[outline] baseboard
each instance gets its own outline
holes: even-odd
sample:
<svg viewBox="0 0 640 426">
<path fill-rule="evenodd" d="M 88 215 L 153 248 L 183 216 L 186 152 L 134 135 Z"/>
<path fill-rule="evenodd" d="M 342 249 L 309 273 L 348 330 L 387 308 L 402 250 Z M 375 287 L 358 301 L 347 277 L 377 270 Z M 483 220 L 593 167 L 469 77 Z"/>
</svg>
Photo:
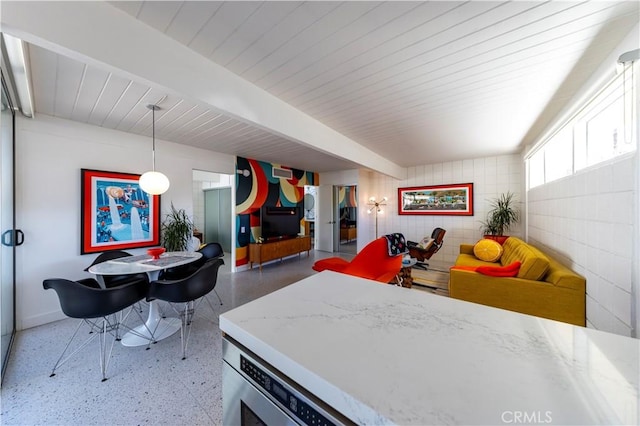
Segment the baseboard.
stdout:
<svg viewBox="0 0 640 426">
<path fill-rule="evenodd" d="M 54 322 L 60 320 L 68 318 L 61 310 L 56 310 L 58 311 L 54 311 L 34 316 L 24 319 L 20 322 L 16 324 L 16 330 L 23 330 Z"/>
</svg>

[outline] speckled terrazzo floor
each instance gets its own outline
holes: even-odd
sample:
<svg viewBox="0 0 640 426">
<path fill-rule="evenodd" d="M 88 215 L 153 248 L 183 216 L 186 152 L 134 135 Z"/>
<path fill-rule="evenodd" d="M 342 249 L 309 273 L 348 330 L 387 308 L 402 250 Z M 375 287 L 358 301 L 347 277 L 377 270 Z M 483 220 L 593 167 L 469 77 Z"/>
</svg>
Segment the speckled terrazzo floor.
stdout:
<svg viewBox="0 0 640 426">
<path fill-rule="evenodd" d="M 194 322 L 186 361 L 180 358 L 180 332 L 151 346 L 150 350 L 140 347 L 124 347 L 117 343 L 114 347 L 107 381 L 101 382 L 98 354 L 98 340 L 94 341 L 59 369 L 54 377 L 49 377 L 52 368 L 77 324 L 76 320 L 68 319 L 18 332 L 2 386 L 1 397 L 0 424 L 8 425 L 220 425 L 222 416 L 221 367 L 221 342 L 218 321 L 219 314 L 313 274 L 311 266 L 316 259 L 331 256 L 330 253 L 312 251 L 310 258 L 304 254 L 264 266 L 261 273 L 258 269 L 231 274 L 227 264 L 221 270 L 216 288 L 225 305 L 219 306 L 214 294 L 209 295 L 216 312 L 212 312 L 206 304 L 200 305 L 199 314 Z"/>
<path fill-rule="evenodd" d="M 221 268 L 216 289 L 225 303 L 221 307 L 212 293 L 209 297 L 216 312 L 211 311 L 208 305 L 202 304 L 194 321 L 186 361 L 180 358 L 180 332 L 151 346 L 150 351 L 143 347 L 124 347 L 117 343 L 114 347 L 107 381 L 101 382 L 97 339 L 58 369 L 56 376 L 49 377 L 52 368 L 77 325 L 77 320 L 68 319 L 18 332 L 2 385 L 0 403 L 0 425 L 222 425 L 221 342 L 218 321 L 219 314 L 316 273 L 310 268 L 316 260 L 335 255 L 350 259 L 354 256 L 347 253 L 335 254 L 313 251 L 309 257 L 304 254 L 263 266 L 262 271 L 256 268 L 231 275 L 228 264 Z M 81 279 L 81 275 L 68 277 Z"/>
</svg>

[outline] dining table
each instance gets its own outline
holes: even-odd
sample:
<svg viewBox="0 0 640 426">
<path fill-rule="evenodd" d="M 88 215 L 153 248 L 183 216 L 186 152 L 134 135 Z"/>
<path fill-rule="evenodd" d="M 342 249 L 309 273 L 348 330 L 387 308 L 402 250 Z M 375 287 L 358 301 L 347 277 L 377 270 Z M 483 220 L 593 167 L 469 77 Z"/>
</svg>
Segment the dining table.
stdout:
<svg viewBox="0 0 640 426">
<path fill-rule="evenodd" d="M 93 265 L 87 271 L 95 275 L 100 285 L 104 287 L 104 281 L 103 276 L 112 275 L 122 275 L 146 273 L 150 282 L 158 279 L 161 271 L 194 262 L 201 258 L 202 254 L 198 252 L 181 251 L 177 252 L 165 252 L 156 259 L 147 254 L 130 256 L 111 260 Z M 157 301 L 150 301 L 148 315 L 145 323 L 134 328 L 122 336 L 121 343 L 125 346 L 141 346 L 167 338 L 179 330 L 181 326 L 181 319 L 174 317 L 163 317 Z"/>
</svg>

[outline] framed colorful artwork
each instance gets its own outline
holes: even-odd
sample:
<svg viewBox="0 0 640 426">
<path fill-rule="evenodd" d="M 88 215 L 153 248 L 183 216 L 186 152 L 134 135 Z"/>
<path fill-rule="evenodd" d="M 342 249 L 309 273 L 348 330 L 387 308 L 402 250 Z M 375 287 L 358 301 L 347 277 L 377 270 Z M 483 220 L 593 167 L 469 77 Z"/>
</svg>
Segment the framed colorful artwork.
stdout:
<svg viewBox="0 0 640 426">
<path fill-rule="evenodd" d="M 81 169 L 81 254 L 155 246 L 160 245 L 160 196 L 148 194 L 141 189 L 138 182 L 140 175 L 123 173 L 85 169 Z"/>
<path fill-rule="evenodd" d="M 414 187 L 398 188 L 398 207 L 399 215 L 458 215 L 473 216 L 473 183 L 465 183 L 463 184 L 439 185 Z"/>
</svg>

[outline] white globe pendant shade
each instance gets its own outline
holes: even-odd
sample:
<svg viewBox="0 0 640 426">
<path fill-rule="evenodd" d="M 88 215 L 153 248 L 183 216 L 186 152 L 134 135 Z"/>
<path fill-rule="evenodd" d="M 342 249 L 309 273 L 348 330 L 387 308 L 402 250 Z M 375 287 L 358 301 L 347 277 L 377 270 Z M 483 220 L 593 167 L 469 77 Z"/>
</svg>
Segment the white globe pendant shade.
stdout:
<svg viewBox="0 0 640 426">
<path fill-rule="evenodd" d="M 150 104 L 146 107 L 152 111 L 152 163 L 153 167 L 152 171 L 149 171 L 142 174 L 139 180 L 139 184 L 141 189 L 148 194 L 153 195 L 160 195 L 167 191 L 170 185 L 169 179 L 163 174 L 155 171 L 155 111 L 161 109 L 155 104 Z"/>
<path fill-rule="evenodd" d="M 140 176 L 139 182 L 140 188 L 147 193 L 151 195 L 158 195 L 162 194 L 167 191 L 170 185 L 169 179 L 163 174 L 159 172 L 153 171 L 149 171 Z"/>
</svg>

